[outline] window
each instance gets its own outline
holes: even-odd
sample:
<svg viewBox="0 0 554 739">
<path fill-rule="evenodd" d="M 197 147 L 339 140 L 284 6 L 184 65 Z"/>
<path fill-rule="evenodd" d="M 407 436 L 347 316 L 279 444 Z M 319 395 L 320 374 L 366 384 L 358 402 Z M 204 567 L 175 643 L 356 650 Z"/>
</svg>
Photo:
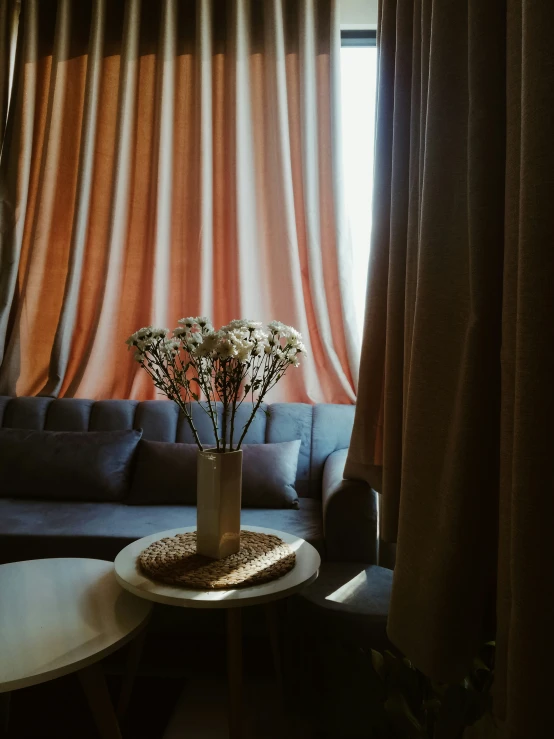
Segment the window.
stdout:
<svg viewBox="0 0 554 739">
<path fill-rule="evenodd" d="M 342 111 L 342 141 L 345 190 L 345 201 L 353 245 L 353 273 L 352 280 L 361 341 L 364 312 L 371 230 L 371 207 L 373 184 L 374 133 L 375 115 L 377 63 L 376 36 L 375 31 L 342 31 L 341 63 Z"/>
</svg>

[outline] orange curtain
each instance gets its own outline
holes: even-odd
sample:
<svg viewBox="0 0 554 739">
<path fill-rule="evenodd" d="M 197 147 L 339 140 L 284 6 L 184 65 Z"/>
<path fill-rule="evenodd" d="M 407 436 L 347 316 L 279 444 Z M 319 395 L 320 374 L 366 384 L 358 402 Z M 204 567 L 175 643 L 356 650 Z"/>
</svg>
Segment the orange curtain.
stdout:
<svg viewBox="0 0 554 739">
<path fill-rule="evenodd" d="M 349 283 L 350 245 L 343 215 L 338 123 L 340 32 L 335 0 L 232 0 L 23 0 L 12 98 L 0 172 L 2 204 L 0 299 L 0 390 L 3 394 L 149 398 L 155 391 L 125 350 L 124 340 L 133 330 L 151 323 L 173 327 L 182 315 L 209 314 L 216 325 L 244 316 L 266 321 L 278 318 L 303 332 L 310 357 L 301 371 L 287 377 L 274 400 L 351 403 L 355 400 L 358 351 Z"/>
<path fill-rule="evenodd" d="M 552 425 L 554 414 L 552 329 L 554 318 L 554 153 L 552 126 L 554 111 L 553 3 L 548 0 L 410 0 L 381 0 L 378 37 L 379 61 L 374 227 L 358 404 L 346 473 L 369 480 L 381 493 L 381 537 L 397 548 L 388 630 L 390 638 L 419 668 L 436 680 L 454 682 L 464 678 L 484 639 L 496 633 L 497 657 L 492 728 L 507 739 L 527 739 L 551 736 L 554 575 Z"/>
</svg>

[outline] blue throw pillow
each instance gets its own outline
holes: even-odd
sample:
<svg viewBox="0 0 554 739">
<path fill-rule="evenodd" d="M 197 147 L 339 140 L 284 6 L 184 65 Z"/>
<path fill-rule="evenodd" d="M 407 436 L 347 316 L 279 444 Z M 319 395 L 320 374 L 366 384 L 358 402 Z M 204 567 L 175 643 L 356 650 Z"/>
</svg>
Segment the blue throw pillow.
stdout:
<svg viewBox="0 0 554 739">
<path fill-rule="evenodd" d="M 196 504 L 197 462 L 197 446 L 193 444 L 161 442 L 142 440 L 139 445 L 130 496 L 126 502 L 133 504 Z M 243 445 L 242 502 L 243 507 L 273 508 L 298 508 L 298 500 L 295 485 L 301 440 L 288 442 Z"/>
<path fill-rule="evenodd" d="M 43 431 L 21 429 L 0 429 L 0 496 L 7 497 L 91 501 L 120 501 L 128 492 L 133 454 L 142 435 L 142 430 L 87 432 Z"/>
</svg>

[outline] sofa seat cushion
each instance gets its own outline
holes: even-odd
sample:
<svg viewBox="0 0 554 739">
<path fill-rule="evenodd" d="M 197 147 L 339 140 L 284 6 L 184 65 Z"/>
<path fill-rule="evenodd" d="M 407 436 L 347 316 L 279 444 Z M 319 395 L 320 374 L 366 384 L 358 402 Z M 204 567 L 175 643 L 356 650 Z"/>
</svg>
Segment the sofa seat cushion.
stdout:
<svg viewBox="0 0 554 739">
<path fill-rule="evenodd" d="M 196 508 L 192 506 L 166 505 L 154 506 L 129 506 L 122 503 L 103 503 L 27 500 L 5 498 L 0 500 L 0 563 L 50 557 L 85 557 L 112 560 L 124 546 L 137 539 L 153 533 L 183 526 L 196 525 Z M 243 526 L 254 525 L 285 531 L 305 539 L 323 553 L 323 539 L 321 503 L 312 499 L 301 499 L 299 509 L 242 509 L 242 522 Z"/>
</svg>

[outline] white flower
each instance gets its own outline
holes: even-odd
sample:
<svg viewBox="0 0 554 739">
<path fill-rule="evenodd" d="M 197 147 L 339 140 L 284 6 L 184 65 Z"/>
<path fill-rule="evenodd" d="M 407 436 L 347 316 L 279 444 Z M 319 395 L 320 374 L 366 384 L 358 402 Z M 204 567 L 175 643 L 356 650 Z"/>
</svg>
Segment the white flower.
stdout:
<svg viewBox="0 0 554 739">
<path fill-rule="evenodd" d="M 240 329 L 241 328 L 236 328 L 227 332 L 228 337 L 235 345 L 239 345 L 244 342 L 252 343 L 249 339 L 249 334 L 248 330 Z"/>
<path fill-rule="evenodd" d="M 208 343 L 212 345 L 213 348 L 215 348 L 221 336 L 220 332 L 214 331 L 212 331 L 204 337 L 204 343 Z"/>
<path fill-rule="evenodd" d="M 159 328 L 151 327 L 150 334 L 149 338 L 153 341 L 160 339 L 165 339 L 169 332 L 169 330 L 164 328 Z"/>
<path fill-rule="evenodd" d="M 179 341 L 171 340 L 165 340 L 160 346 L 161 351 L 162 355 L 164 355 L 169 358 L 170 358 L 176 355 L 179 349 L 180 345 Z"/>
<path fill-rule="evenodd" d="M 283 334 L 287 340 L 287 342 L 292 346 L 296 346 L 302 343 L 302 335 L 295 329 L 291 327 L 287 327 L 287 331 Z"/>
<path fill-rule="evenodd" d="M 238 325 L 237 321 L 233 328 L 226 327 L 220 331 L 220 341 L 219 346 L 226 347 L 227 342 L 233 349 L 224 348 L 225 356 L 235 357 L 242 362 L 246 362 L 250 358 L 251 352 L 255 344 L 250 338 L 250 331 Z M 218 353 L 221 353 L 218 348 Z"/>
<path fill-rule="evenodd" d="M 144 353 L 145 352 L 149 349 L 151 348 L 153 342 L 151 338 L 147 339 L 137 339 L 134 345 L 136 346 L 138 350 Z"/>
<path fill-rule="evenodd" d="M 226 359 L 235 357 L 237 354 L 237 349 L 229 342 L 221 342 L 218 347 L 217 353 L 221 359 Z"/>
<path fill-rule="evenodd" d="M 228 333 L 222 330 L 223 331 L 218 332 L 216 350 L 218 356 L 223 359 L 231 358 L 237 356 L 237 349 L 230 337 Z"/>
<path fill-rule="evenodd" d="M 254 356 L 258 356 L 262 355 L 269 346 L 267 343 L 262 342 L 259 342 L 255 343 L 251 351 L 252 355 Z"/>
<path fill-rule="evenodd" d="M 151 326 L 141 329 L 138 333 L 141 338 L 143 334 L 147 338 L 157 339 L 158 338 L 164 338 L 169 334 L 169 329 Z"/>
<path fill-rule="evenodd" d="M 286 325 L 278 321 L 273 321 L 267 325 L 270 332 L 269 341 L 270 346 L 274 344 L 281 349 L 300 348 L 299 351 L 303 353 L 305 350 L 304 344 L 302 342 L 302 337 L 301 333 L 291 326 Z"/>
<path fill-rule="evenodd" d="M 200 358 L 204 358 L 208 356 L 212 351 L 203 343 L 195 347 L 191 353 Z"/>
<path fill-rule="evenodd" d="M 185 345 L 190 344 L 190 348 L 195 349 L 202 340 L 203 336 L 207 335 L 213 331 L 213 327 L 207 317 L 192 317 L 179 319 L 178 323 L 182 324 L 173 331 L 174 337 L 181 339 Z"/>
<path fill-rule="evenodd" d="M 261 330 L 263 325 L 261 322 L 259 322 L 248 320 L 246 323 L 246 327 L 250 330 L 252 331 Z"/>
<path fill-rule="evenodd" d="M 235 319 L 230 321 L 227 325 L 222 327 L 221 331 L 231 331 L 235 329 L 253 331 L 262 327 L 262 323 L 258 322 L 248 319 Z"/>
<path fill-rule="evenodd" d="M 232 331 L 236 329 L 243 329 L 245 325 L 246 321 L 242 319 L 234 319 L 220 329 L 223 332 L 228 332 Z"/>
<path fill-rule="evenodd" d="M 282 348 L 278 351 L 280 357 L 294 367 L 298 367 L 300 364 L 300 359 L 302 355 L 306 353 L 304 345 L 300 342 L 297 346 L 291 346 L 289 342 Z"/>
<path fill-rule="evenodd" d="M 126 341 L 126 343 L 129 347 L 133 346 L 137 346 L 138 341 L 143 338 L 147 329 L 141 329 L 131 335 Z"/>
<path fill-rule="evenodd" d="M 202 334 L 189 334 L 182 340 L 185 350 L 191 354 L 196 356 L 203 342 Z"/>
<path fill-rule="evenodd" d="M 197 346 L 196 350 L 196 354 L 201 357 L 205 357 L 211 354 L 216 350 L 219 339 L 219 336 L 217 332 L 211 331 L 210 333 L 206 334 L 203 338 L 202 342 Z"/>
<path fill-rule="evenodd" d="M 237 357 L 238 361 L 245 363 L 250 359 L 251 355 L 251 351 L 252 347 L 245 344 L 237 348 Z"/>
<path fill-rule="evenodd" d="M 263 343 L 267 342 L 268 338 L 268 332 L 258 328 L 251 331 L 250 338 L 253 341 L 259 343 Z"/>
<path fill-rule="evenodd" d="M 130 346 L 142 346 L 144 347 L 150 345 L 155 341 L 166 337 L 169 332 L 168 329 L 149 326 L 140 329 L 129 337 L 125 342 Z"/>
<path fill-rule="evenodd" d="M 198 324 L 198 318 L 196 317 L 189 317 L 185 318 L 178 319 L 178 323 L 187 328 L 192 328 L 193 326 Z"/>
<path fill-rule="evenodd" d="M 273 333 L 281 333 L 284 329 L 288 328 L 282 322 L 278 321 L 273 321 L 269 323 L 268 323 L 267 327 L 270 332 Z"/>
<path fill-rule="evenodd" d="M 271 342 L 264 347 L 265 354 L 278 359 L 282 359 L 286 356 L 280 345 L 276 344 L 271 344 Z"/>
</svg>

